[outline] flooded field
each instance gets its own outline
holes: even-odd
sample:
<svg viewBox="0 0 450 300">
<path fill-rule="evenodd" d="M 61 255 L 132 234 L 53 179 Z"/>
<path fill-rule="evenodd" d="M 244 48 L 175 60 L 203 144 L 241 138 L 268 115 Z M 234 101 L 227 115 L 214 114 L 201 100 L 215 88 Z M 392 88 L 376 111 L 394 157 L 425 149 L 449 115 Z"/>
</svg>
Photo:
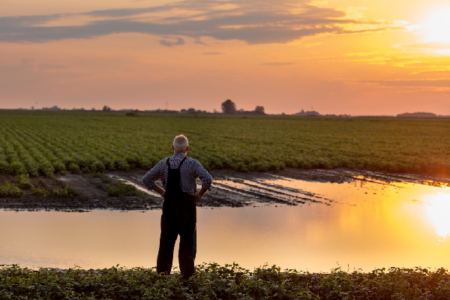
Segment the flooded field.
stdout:
<svg viewBox="0 0 450 300">
<path fill-rule="evenodd" d="M 440 180 L 408 176 L 317 170 L 305 172 L 287 170 L 277 174 L 261 174 L 257 177 L 251 174 L 225 172 L 213 174 L 216 179 L 212 190 L 198 210 L 198 248 L 197 263 L 213 261 L 222 264 L 236 262 L 249 269 L 265 264 L 276 264 L 282 267 L 313 271 L 328 271 L 339 266 L 345 269 L 361 268 L 365 271 L 383 267 L 413 267 L 450 268 L 450 217 L 450 187 L 446 178 Z M 31 267 L 51 267 L 68 268 L 77 265 L 84 268 L 101 268 L 119 264 L 128 267 L 142 266 L 151 267 L 155 265 L 159 236 L 160 201 L 157 196 L 148 194 L 142 201 L 150 201 L 141 210 L 120 211 L 113 207 L 108 210 L 86 210 L 82 213 L 57 212 L 49 206 L 41 211 L 16 211 L 9 208 L 0 212 L 0 264 L 18 264 Z M 109 175 L 125 180 L 130 184 L 139 184 L 140 174 L 115 173 Z M 98 202 L 102 199 L 98 193 Z"/>
</svg>

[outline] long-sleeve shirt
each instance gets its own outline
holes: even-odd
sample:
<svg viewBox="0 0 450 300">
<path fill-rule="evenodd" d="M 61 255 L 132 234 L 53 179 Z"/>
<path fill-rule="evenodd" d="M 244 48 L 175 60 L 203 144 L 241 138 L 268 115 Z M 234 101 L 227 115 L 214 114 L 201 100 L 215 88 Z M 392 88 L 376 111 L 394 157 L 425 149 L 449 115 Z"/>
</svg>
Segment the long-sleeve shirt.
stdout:
<svg viewBox="0 0 450 300">
<path fill-rule="evenodd" d="M 197 191 L 196 180 L 197 176 L 202 182 L 202 189 L 209 190 L 212 182 L 212 177 L 197 160 L 187 157 L 180 169 L 181 185 L 183 192 L 193 194 Z M 172 169 L 178 168 L 182 160 L 186 157 L 184 153 L 176 152 L 173 156 L 164 159 L 157 163 L 151 170 L 146 173 L 142 180 L 146 187 L 150 190 L 155 189 L 156 185 L 155 180 L 161 179 L 164 189 L 166 189 L 167 185 L 168 172 L 167 159 L 169 159 L 169 164 Z"/>
</svg>

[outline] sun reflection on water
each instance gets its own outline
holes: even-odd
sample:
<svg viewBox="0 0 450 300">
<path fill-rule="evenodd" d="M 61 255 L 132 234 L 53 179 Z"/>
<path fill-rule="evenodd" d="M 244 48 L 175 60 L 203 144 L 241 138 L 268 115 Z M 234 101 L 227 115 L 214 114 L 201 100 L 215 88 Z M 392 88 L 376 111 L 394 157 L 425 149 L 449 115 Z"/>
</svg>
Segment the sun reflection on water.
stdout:
<svg viewBox="0 0 450 300">
<path fill-rule="evenodd" d="M 429 206 L 427 206 L 426 211 L 427 216 L 432 223 L 433 223 L 436 228 L 436 233 L 446 241 L 450 236 L 450 193 L 440 193 L 435 195 L 434 195 L 429 198 Z"/>
</svg>

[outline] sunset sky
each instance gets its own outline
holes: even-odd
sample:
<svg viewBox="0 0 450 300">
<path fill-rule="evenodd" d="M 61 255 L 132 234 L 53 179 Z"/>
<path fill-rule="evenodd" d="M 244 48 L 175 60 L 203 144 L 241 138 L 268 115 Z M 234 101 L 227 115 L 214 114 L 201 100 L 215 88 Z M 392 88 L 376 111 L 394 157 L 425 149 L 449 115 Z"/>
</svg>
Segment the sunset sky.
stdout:
<svg viewBox="0 0 450 300">
<path fill-rule="evenodd" d="M 182 1 L 148 0 L 0 0 L 0 108 L 39 108 L 57 105 L 62 108 L 100 108 L 107 105 L 115 109 L 173 109 L 192 108 L 210 111 L 220 110 L 220 104 L 227 99 L 233 100 L 239 109 L 252 110 L 258 105 L 264 106 L 267 113 L 295 113 L 301 110 L 316 110 L 323 114 L 390 115 L 406 112 L 424 111 L 450 116 L 450 0 L 340 0 L 316 1 L 256 0 L 252 1 L 226 0 L 188 0 Z"/>
</svg>

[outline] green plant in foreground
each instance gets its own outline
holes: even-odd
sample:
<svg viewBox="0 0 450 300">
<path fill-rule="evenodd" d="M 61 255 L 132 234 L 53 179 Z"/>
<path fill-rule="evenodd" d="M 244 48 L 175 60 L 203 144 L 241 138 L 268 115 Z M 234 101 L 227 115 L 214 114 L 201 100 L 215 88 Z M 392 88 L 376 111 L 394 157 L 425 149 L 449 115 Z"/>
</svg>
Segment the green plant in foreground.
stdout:
<svg viewBox="0 0 450 300">
<path fill-rule="evenodd" d="M 109 196 L 120 196 L 118 195 L 127 196 L 135 196 L 140 195 L 140 193 L 136 188 L 135 186 L 128 184 L 121 182 L 123 181 L 118 181 L 117 184 L 112 184 L 107 190 L 108 197 Z"/>
<path fill-rule="evenodd" d="M 77 196 L 80 195 L 80 192 L 75 189 L 74 188 L 72 185 L 69 185 L 64 188 L 60 189 L 55 188 L 53 191 L 54 196 L 59 197 L 67 197 L 72 198 Z"/>
<path fill-rule="evenodd" d="M 377 269 L 371 272 L 365 273 L 359 271 L 347 272 L 335 269 L 328 273 L 313 273 L 290 270 L 283 271 L 277 266 L 256 268 L 253 272 L 242 268 L 235 264 L 222 266 L 212 263 L 197 266 L 197 274 L 187 281 L 180 280 L 180 275 L 163 276 L 156 273 L 154 269 L 137 268 L 129 269 L 116 267 L 94 270 L 72 269 L 64 270 L 43 268 L 36 270 L 20 267 L 16 265 L 0 267 L 0 299 L 315 299 L 343 299 L 366 300 L 391 299 L 422 299 L 439 300 L 450 299 L 450 273 L 443 268 L 432 271 L 428 269 L 417 268 L 411 269 L 403 268 Z"/>
<path fill-rule="evenodd" d="M 27 190 L 29 190 L 33 188 L 33 186 L 30 181 L 29 176 L 28 174 L 21 174 L 17 175 L 16 179 L 18 183 L 19 188 Z"/>
<path fill-rule="evenodd" d="M 46 197 L 50 195 L 50 191 L 49 191 L 44 188 L 41 189 L 37 188 L 31 188 L 31 194 L 37 196 Z"/>
<path fill-rule="evenodd" d="M 19 187 L 15 185 L 8 182 L 3 185 L 0 185 L 0 197 L 13 197 L 17 198 L 22 196 L 22 192 L 19 188 Z"/>
<path fill-rule="evenodd" d="M 101 177 L 101 181 L 104 183 L 112 183 L 112 179 L 106 176 L 102 176 L 104 177 Z"/>
</svg>

